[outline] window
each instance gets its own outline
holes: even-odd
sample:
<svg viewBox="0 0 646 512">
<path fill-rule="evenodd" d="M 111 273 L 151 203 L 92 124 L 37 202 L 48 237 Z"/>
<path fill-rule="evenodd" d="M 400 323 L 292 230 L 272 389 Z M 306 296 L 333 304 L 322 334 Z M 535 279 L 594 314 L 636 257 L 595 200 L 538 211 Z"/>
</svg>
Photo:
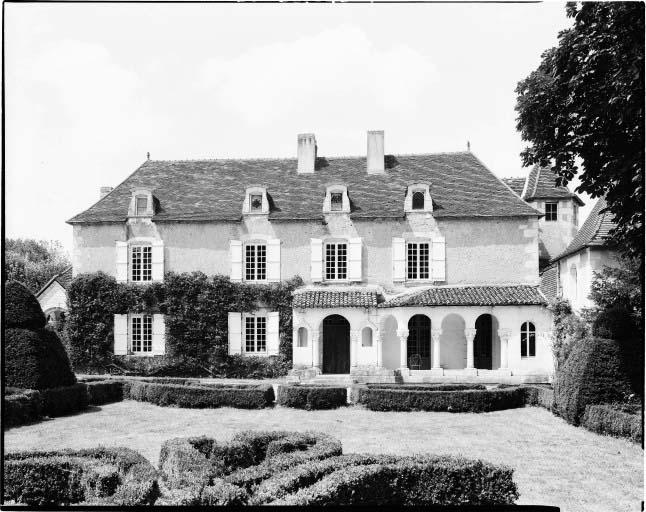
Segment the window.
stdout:
<svg viewBox="0 0 646 512">
<path fill-rule="evenodd" d="M 430 245 L 428 242 L 418 243 L 407 243 L 407 279 L 414 280 L 422 280 L 429 279 L 429 261 Z"/>
<path fill-rule="evenodd" d="M 266 317 L 262 317 L 245 317 L 245 352 L 266 352 Z"/>
<path fill-rule="evenodd" d="M 546 202 L 545 205 L 545 220 L 548 221 L 557 221 L 557 209 L 558 203 L 552 202 Z"/>
<path fill-rule="evenodd" d="M 424 192 L 422 191 L 416 191 L 413 193 L 412 200 L 412 209 L 415 210 L 423 210 L 424 208 Z"/>
<path fill-rule="evenodd" d="M 304 327 L 300 327 L 298 330 L 297 346 L 300 347 L 307 347 L 308 345 L 308 336 L 307 329 Z"/>
<path fill-rule="evenodd" d="M 136 215 L 138 216 L 147 214 L 147 210 L 148 198 L 144 196 L 139 196 L 137 197 L 136 198 Z"/>
<path fill-rule="evenodd" d="M 152 247 L 148 245 L 144 246 L 131 246 L 131 281 L 136 282 L 144 282 L 152 280 Z"/>
<path fill-rule="evenodd" d="M 524 322 L 521 327 L 521 357 L 534 357 L 536 353 L 535 332 L 535 328 L 533 323 L 529 322 Z"/>
<path fill-rule="evenodd" d="M 343 207 L 343 194 L 340 192 L 334 192 L 332 193 L 331 194 L 331 211 L 342 211 Z"/>
<path fill-rule="evenodd" d="M 245 279 L 248 281 L 266 280 L 266 245 L 262 244 L 247 244 L 245 247 Z"/>
<path fill-rule="evenodd" d="M 347 243 L 326 243 L 325 260 L 325 276 L 326 280 L 343 280 L 347 279 Z"/>
<path fill-rule="evenodd" d="M 250 210 L 253 212 L 258 212 L 262 211 L 262 195 L 260 194 L 254 194 L 250 195 Z"/>
<path fill-rule="evenodd" d="M 373 345 L 373 340 L 372 329 L 369 327 L 364 327 L 362 331 L 362 347 L 372 347 Z"/>
<path fill-rule="evenodd" d="M 131 351 L 134 353 L 146 353 L 152 351 L 152 315 L 133 315 L 131 318 Z"/>
</svg>

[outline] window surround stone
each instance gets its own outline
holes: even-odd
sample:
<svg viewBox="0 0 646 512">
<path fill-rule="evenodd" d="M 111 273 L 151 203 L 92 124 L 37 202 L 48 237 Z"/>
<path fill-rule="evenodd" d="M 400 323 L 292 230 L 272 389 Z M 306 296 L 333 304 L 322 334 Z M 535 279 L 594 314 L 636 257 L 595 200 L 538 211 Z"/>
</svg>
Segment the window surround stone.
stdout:
<svg viewBox="0 0 646 512">
<path fill-rule="evenodd" d="M 258 185 L 247 187 L 245 193 L 245 197 L 243 203 L 243 209 L 242 213 L 245 215 L 268 215 L 269 211 L 269 205 L 266 188 Z M 260 195 L 262 198 L 262 204 L 261 209 L 256 211 L 252 210 L 251 201 L 251 197 L 254 195 Z"/>
<path fill-rule="evenodd" d="M 323 213 L 328 214 L 346 214 L 350 213 L 350 204 L 347 190 L 347 186 L 339 184 L 331 185 L 326 187 L 326 193 L 323 206 Z M 332 193 L 342 193 L 342 208 L 339 210 L 332 210 L 331 199 Z"/>
<path fill-rule="evenodd" d="M 429 213 L 433 212 L 432 199 L 430 193 L 430 189 L 429 184 L 421 183 L 417 183 L 408 185 L 405 200 L 404 209 L 406 213 Z M 424 209 L 413 209 L 413 192 L 424 192 Z"/>
<path fill-rule="evenodd" d="M 149 189 L 141 188 L 133 190 L 128 210 L 128 218 L 151 218 L 154 214 L 154 205 L 152 191 Z M 137 198 L 141 197 L 146 197 L 147 201 L 147 206 L 146 211 L 142 214 L 137 214 Z"/>
</svg>

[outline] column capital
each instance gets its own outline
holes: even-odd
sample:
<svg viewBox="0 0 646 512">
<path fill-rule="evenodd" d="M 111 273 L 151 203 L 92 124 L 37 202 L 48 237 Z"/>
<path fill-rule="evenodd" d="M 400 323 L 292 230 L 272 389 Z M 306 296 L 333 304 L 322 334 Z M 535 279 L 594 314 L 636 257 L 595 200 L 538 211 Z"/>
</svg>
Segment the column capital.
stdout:
<svg viewBox="0 0 646 512">
<path fill-rule="evenodd" d="M 409 330 L 407 329 L 397 329 L 397 336 L 401 338 L 403 338 L 401 337 L 407 338 L 409 334 Z"/>
<path fill-rule="evenodd" d="M 357 329 L 354 329 L 350 330 L 350 336 L 353 338 L 358 338 L 361 334 L 361 330 Z"/>
<path fill-rule="evenodd" d="M 442 333 L 442 329 L 438 328 L 434 328 L 432 329 L 431 330 L 431 336 L 433 341 L 439 341 L 439 339 Z"/>
<path fill-rule="evenodd" d="M 475 328 L 465 328 L 465 335 L 468 341 L 473 341 L 477 332 L 477 329 Z"/>
<path fill-rule="evenodd" d="M 499 329 L 498 330 L 498 336 L 499 336 L 501 340 L 508 341 L 511 336 L 511 329 L 507 328 L 501 328 Z"/>
</svg>

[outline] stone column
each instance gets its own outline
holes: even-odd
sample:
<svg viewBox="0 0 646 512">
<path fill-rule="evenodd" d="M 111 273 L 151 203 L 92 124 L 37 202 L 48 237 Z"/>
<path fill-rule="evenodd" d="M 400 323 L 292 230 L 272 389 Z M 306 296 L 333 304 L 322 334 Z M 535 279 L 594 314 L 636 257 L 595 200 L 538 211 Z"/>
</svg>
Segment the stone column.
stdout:
<svg viewBox="0 0 646 512">
<path fill-rule="evenodd" d="M 319 341 L 320 336 L 318 331 L 311 331 L 312 355 L 312 366 L 321 369 L 321 352 L 320 339 Z"/>
<path fill-rule="evenodd" d="M 407 340 L 409 333 L 408 329 L 397 329 L 397 335 L 400 340 L 400 368 L 404 369 L 408 369 L 407 362 Z"/>
<path fill-rule="evenodd" d="M 440 362 L 440 337 L 442 332 L 441 329 L 432 329 L 431 333 L 433 345 L 432 356 L 433 356 L 432 369 L 441 369 Z"/>
<path fill-rule="evenodd" d="M 511 329 L 504 328 L 502 329 L 498 329 L 498 334 L 500 341 L 500 352 L 501 360 L 500 369 L 508 369 L 508 345 L 509 339 L 511 335 Z"/>
<path fill-rule="evenodd" d="M 350 367 L 357 367 L 358 354 L 361 332 L 360 330 L 350 330 Z"/>
<path fill-rule="evenodd" d="M 476 328 L 465 328 L 465 334 L 467 342 L 467 366 L 466 364 L 467 369 L 474 369 L 474 340 L 476 333 Z"/>
<path fill-rule="evenodd" d="M 373 340 L 377 345 L 377 367 L 383 367 L 383 342 L 380 330 L 377 330 L 373 332 L 374 337 Z"/>
</svg>

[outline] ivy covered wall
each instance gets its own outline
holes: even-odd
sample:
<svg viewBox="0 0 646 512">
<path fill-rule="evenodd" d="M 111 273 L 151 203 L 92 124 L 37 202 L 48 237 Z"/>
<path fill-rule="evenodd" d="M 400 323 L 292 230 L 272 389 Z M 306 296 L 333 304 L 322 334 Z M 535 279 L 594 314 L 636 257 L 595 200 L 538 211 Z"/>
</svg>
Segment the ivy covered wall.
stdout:
<svg viewBox="0 0 646 512">
<path fill-rule="evenodd" d="M 299 276 L 279 284 L 259 285 L 232 282 L 228 277 L 219 275 L 210 277 L 200 272 L 178 274 L 170 272 L 165 275 L 164 282 L 144 285 L 116 282 L 115 278 L 102 272 L 78 275 L 72 282 L 68 290 L 69 317 L 66 326 L 66 336 L 71 360 L 77 372 L 104 372 L 112 362 L 128 370 L 143 374 L 192 375 L 239 377 L 272 377 L 285 374 L 292 365 L 292 292 L 303 283 Z M 262 306 L 280 313 L 280 345 L 279 356 L 275 358 L 228 356 L 228 312 L 251 312 Z M 166 315 L 166 356 L 147 358 L 113 355 L 113 315 L 130 313 L 161 313 Z"/>
</svg>

